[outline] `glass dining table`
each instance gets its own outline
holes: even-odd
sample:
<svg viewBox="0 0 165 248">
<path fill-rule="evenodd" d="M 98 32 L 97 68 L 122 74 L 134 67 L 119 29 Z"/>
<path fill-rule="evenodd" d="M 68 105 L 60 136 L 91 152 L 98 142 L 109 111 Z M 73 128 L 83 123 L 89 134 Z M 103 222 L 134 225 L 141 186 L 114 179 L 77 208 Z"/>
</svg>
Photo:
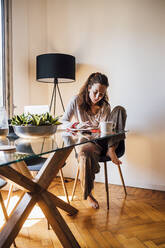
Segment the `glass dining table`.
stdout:
<svg viewBox="0 0 165 248">
<path fill-rule="evenodd" d="M 62 200 L 47 190 L 52 181 L 57 175 L 59 171 L 64 165 L 66 160 L 74 148 L 75 151 L 77 146 L 89 142 L 96 142 L 100 140 L 110 139 L 116 136 L 124 136 L 126 131 L 115 132 L 107 134 L 103 134 L 98 132 L 92 132 L 88 130 L 84 130 L 75 132 L 69 132 L 65 130 L 57 130 L 56 133 L 50 137 L 44 137 L 29 139 L 18 138 L 16 139 L 0 139 L 0 175 L 8 179 L 19 186 L 25 192 L 14 210 L 0 232 L 0 248 L 10 247 L 36 203 L 38 203 L 44 214 L 57 236 L 63 247 L 70 248 L 76 248 L 80 246 L 68 226 L 66 222 L 60 213 L 58 208 L 63 210 L 70 215 L 75 215 L 78 211 L 76 208 Z M 35 177 L 33 177 L 26 164 L 27 159 L 42 157 L 46 155 L 47 158 L 44 164 Z"/>
</svg>

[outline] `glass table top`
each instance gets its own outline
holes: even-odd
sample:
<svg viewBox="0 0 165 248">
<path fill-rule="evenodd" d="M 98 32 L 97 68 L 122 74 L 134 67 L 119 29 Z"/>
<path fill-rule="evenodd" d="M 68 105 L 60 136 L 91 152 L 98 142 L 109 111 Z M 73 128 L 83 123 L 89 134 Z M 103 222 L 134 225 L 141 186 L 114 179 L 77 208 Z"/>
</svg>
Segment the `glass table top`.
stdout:
<svg viewBox="0 0 165 248">
<path fill-rule="evenodd" d="M 22 161 L 31 158 L 45 155 L 56 151 L 83 144 L 84 143 L 98 141 L 96 140 L 108 139 L 112 137 L 120 135 L 124 135 L 125 131 L 115 132 L 107 134 L 100 133 L 98 132 L 94 133 L 87 131 L 69 132 L 62 130 L 57 130 L 55 134 L 53 136 L 44 138 L 39 138 L 27 139 L 19 138 L 15 139 L 7 138 L 0 139 L 0 166 L 2 166 L 9 165 L 13 163 Z M 6 151 L 5 149 L 6 146 Z"/>
</svg>

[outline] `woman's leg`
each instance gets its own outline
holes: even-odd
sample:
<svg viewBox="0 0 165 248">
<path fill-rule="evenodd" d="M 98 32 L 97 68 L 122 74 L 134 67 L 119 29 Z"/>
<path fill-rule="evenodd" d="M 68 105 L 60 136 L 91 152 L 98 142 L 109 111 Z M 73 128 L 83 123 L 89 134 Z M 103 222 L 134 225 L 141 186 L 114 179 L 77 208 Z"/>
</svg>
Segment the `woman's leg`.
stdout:
<svg viewBox="0 0 165 248">
<path fill-rule="evenodd" d="M 95 172 L 96 173 L 98 173 L 100 169 L 99 162 L 98 164 L 100 154 L 102 149 L 101 148 L 101 147 L 93 143 L 88 143 L 81 145 L 79 148 L 79 153 L 78 151 L 79 157 L 78 157 L 80 172 L 80 177 L 81 185 L 83 192 L 83 197 L 84 199 L 88 199 L 90 203 L 93 208 L 98 208 L 99 206 L 97 200 L 93 197 L 91 192 L 94 187 Z"/>
<path fill-rule="evenodd" d="M 115 128 L 117 132 L 121 131 L 125 129 L 125 125 L 127 116 L 126 111 L 122 106 L 117 106 L 112 110 L 110 119 L 115 123 Z M 114 137 L 108 141 L 108 148 L 107 155 L 109 155 L 111 159 L 112 162 L 118 165 L 120 165 L 122 163 L 118 158 L 115 152 L 116 149 L 120 141 L 121 140 L 125 139 L 125 134 L 121 134 L 116 137 Z"/>
</svg>

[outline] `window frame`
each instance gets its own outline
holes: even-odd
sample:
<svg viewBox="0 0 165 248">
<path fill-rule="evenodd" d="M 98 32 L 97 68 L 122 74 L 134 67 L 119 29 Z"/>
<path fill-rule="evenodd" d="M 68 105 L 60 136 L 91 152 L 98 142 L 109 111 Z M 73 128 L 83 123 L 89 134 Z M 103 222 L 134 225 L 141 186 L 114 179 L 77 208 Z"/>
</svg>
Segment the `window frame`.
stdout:
<svg viewBox="0 0 165 248">
<path fill-rule="evenodd" d="M 2 71 L 3 69 L 2 77 L 3 83 L 2 81 L 3 89 L 3 104 L 5 107 L 8 114 L 8 117 L 11 118 L 13 114 L 13 89 L 12 70 L 12 0 L 1 0 L 1 6 L 2 12 L 1 16 L 2 20 Z"/>
<path fill-rule="evenodd" d="M 4 16 L 4 0 L 1 0 L 1 28 L 2 34 L 1 32 L 2 39 L 1 39 L 2 41 L 1 45 L 2 53 L 2 88 L 3 102 L 3 106 L 7 107 L 6 106 L 6 91 L 5 76 L 5 48 L 4 50 L 5 45 L 5 41 L 4 30 L 5 32 L 4 18 L 5 14 Z"/>
</svg>

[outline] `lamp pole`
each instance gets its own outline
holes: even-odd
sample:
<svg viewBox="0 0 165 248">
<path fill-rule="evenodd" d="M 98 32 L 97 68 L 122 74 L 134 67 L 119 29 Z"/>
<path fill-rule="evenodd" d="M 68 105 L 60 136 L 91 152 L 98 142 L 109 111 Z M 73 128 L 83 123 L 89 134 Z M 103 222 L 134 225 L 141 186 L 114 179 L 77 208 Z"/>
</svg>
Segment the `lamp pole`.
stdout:
<svg viewBox="0 0 165 248">
<path fill-rule="evenodd" d="M 60 99 L 63 110 L 65 112 L 64 104 L 62 98 L 61 93 L 59 88 L 58 79 L 56 78 L 54 78 L 54 85 L 52 95 L 50 104 L 49 109 L 49 113 L 51 112 L 53 101 L 54 103 L 54 111 L 53 113 L 55 117 L 56 105 L 56 96 L 57 96 L 56 94 L 57 90 L 60 98 Z"/>
</svg>

